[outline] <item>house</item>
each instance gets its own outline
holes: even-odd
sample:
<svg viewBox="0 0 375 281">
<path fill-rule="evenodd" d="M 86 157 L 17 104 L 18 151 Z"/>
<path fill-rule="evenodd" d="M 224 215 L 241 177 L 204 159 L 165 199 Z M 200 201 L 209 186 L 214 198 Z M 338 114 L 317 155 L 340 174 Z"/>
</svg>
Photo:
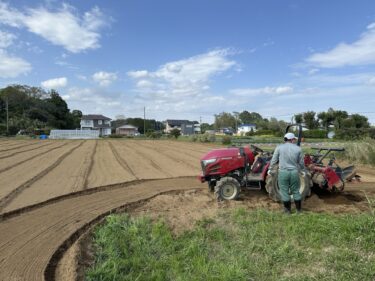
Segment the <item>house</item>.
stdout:
<svg viewBox="0 0 375 281">
<path fill-rule="evenodd" d="M 117 135 L 134 136 L 139 134 L 138 129 L 137 127 L 130 125 L 124 125 L 117 128 L 116 129 L 116 133 Z"/>
<path fill-rule="evenodd" d="M 180 130 L 182 135 L 191 135 L 200 132 L 200 127 L 198 122 L 196 121 L 182 120 L 171 120 L 169 119 L 164 122 L 165 124 L 165 128 L 164 132 L 169 134 L 171 130 L 176 129 Z"/>
<path fill-rule="evenodd" d="M 90 115 L 84 115 L 81 117 L 81 121 L 80 126 L 81 124 L 81 130 L 98 130 L 100 136 L 107 136 L 111 134 L 111 125 L 110 123 L 111 119 L 102 115 L 99 115 L 94 114 Z"/>
<path fill-rule="evenodd" d="M 252 132 L 250 131 L 255 132 L 256 130 L 256 124 L 249 123 L 251 124 L 243 124 L 238 127 L 237 134 L 243 135 L 247 133 L 248 132 Z"/>
</svg>

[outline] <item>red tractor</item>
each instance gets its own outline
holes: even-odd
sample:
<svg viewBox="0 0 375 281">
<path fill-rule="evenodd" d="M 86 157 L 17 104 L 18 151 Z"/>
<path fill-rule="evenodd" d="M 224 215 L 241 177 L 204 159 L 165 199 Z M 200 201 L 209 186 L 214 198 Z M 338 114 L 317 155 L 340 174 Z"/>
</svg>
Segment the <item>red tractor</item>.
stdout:
<svg viewBox="0 0 375 281">
<path fill-rule="evenodd" d="M 201 159 L 202 174 L 198 177 L 201 182 L 207 182 L 210 191 L 214 191 L 218 200 L 233 200 L 238 198 L 242 189 L 252 190 L 257 189 L 259 190 L 264 188 L 274 201 L 281 201 L 280 192 L 277 181 L 278 171 L 277 167 L 272 175 L 267 175 L 272 153 L 264 151 L 260 148 L 254 145 L 249 146 L 222 148 L 213 150 L 204 155 Z M 329 162 L 324 166 L 323 160 L 334 151 L 344 151 L 340 148 L 319 148 L 317 153 L 313 155 L 305 154 L 305 164 L 308 172 L 304 175 L 300 174 L 300 192 L 303 199 L 311 194 L 311 189 L 314 185 L 322 189 L 326 189 L 330 191 L 343 190 L 344 185 L 344 181 L 355 176 L 354 165 L 343 169 L 336 164 L 334 156 L 330 158 Z M 297 145 L 300 145 L 302 136 L 302 125 L 298 125 L 298 140 Z M 286 130 L 287 133 L 290 128 L 296 125 L 289 125 Z"/>
</svg>

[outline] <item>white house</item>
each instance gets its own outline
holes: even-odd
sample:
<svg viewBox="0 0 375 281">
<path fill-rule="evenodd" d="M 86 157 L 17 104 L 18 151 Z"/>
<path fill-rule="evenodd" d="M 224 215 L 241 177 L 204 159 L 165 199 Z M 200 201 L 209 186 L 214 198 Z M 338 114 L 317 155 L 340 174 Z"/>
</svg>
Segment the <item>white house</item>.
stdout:
<svg viewBox="0 0 375 281">
<path fill-rule="evenodd" d="M 81 130 L 98 130 L 100 136 L 104 136 L 111 135 L 111 128 L 110 121 L 111 119 L 102 115 L 83 115 L 81 118 L 80 126 L 81 124 Z"/>
<path fill-rule="evenodd" d="M 256 124 L 243 124 L 238 127 L 237 134 L 243 135 L 247 133 L 247 132 L 251 132 L 251 131 L 255 132 L 256 130 Z"/>
</svg>

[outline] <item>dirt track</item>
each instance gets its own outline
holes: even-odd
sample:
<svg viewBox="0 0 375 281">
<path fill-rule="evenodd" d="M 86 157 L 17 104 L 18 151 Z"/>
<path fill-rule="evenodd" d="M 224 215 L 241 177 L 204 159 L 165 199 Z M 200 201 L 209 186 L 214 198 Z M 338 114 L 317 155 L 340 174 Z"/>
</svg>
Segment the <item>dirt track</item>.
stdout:
<svg viewBox="0 0 375 281">
<path fill-rule="evenodd" d="M 245 192 L 240 201 L 218 204 L 206 189 L 206 185 L 200 184 L 195 177 L 200 171 L 199 157 L 211 148 L 207 145 L 166 141 L 103 140 L 95 141 L 48 141 L 44 142 L 36 141 L 0 141 L 0 189 L 0 280 L 53 280 L 55 276 L 55 266 L 69 246 L 91 225 L 110 212 L 134 203 L 128 211 L 137 214 L 147 213 L 156 216 L 160 215 L 166 217 L 176 232 L 194 225 L 194 221 L 204 216 L 214 215 L 219 209 L 240 206 L 247 208 L 259 208 L 278 209 L 279 205 L 272 202 L 263 192 Z M 314 195 L 305 204 L 305 210 L 339 212 L 358 212 L 367 210 L 368 206 L 362 190 L 374 195 L 375 187 L 372 183 L 355 183 L 347 186 L 346 192 L 337 196 Z M 371 169 L 364 169 L 365 179 L 371 181 L 374 177 Z M 178 191 L 183 193 L 173 193 L 159 194 L 171 191 Z M 138 203 L 143 200 L 149 200 L 143 204 Z"/>
</svg>

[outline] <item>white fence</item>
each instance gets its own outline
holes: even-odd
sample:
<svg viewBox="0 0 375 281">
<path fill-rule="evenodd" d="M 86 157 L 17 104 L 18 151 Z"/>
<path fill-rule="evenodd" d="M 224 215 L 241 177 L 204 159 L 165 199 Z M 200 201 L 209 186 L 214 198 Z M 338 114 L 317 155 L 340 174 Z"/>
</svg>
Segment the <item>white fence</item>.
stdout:
<svg viewBox="0 0 375 281">
<path fill-rule="evenodd" d="M 99 137 L 99 130 L 51 130 L 49 138 L 52 139 L 98 139 Z"/>
</svg>

